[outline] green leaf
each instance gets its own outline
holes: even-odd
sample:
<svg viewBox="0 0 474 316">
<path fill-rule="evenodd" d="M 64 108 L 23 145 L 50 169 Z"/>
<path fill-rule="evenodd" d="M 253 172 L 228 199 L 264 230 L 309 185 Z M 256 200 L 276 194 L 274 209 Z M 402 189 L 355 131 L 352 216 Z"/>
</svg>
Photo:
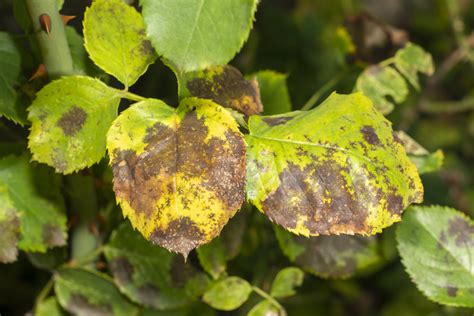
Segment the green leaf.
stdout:
<svg viewBox="0 0 474 316">
<path fill-rule="evenodd" d="M 0 32 L 0 115 L 21 125 L 26 124 L 26 107 L 23 101 L 18 94 L 17 89 L 20 83 L 20 79 L 22 66 L 22 53 L 16 42 L 10 34 L 2 32 Z"/>
<path fill-rule="evenodd" d="M 15 260 L 17 252 L 16 247 L 18 242 L 18 248 L 25 251 L 44 252 L 50 247 L 66 245 L 66 217 L 63 212 L 63 206 L 59 198 L 59 187 L 58 178 L 51 174 L 50 170 L 40 167 L 35 167 L 29 163 L 28 155 L 18 156 L 10 156 L 0 159 L 0 216 L 0 240 L 2 246 L 0 252 L 0 262 L 10 262 Z"/>
<path fill-rule="evenodd" d="M 419 289 L 430 299 L 442 304 L 454 306 L 474 307 L 474 266 L 473 262 L 474 236 L 474 222 L 459 211 L 450 208 L 437 206 L 429 207 L 413 207 L 407 211 L 397 231 L 398 248 L 404 264 L 408 273 Z"/>
<path fill-rule="evenodd" d="M 434 71 L 434 67 L 432 58 L 430 54 L 425 51 L 419 46 L 415 44 L 411 43 L 407 43 L 405 47 L 397 51 L 394 57 L 394 62 L 395 66 L 416 89 L 419 90 L 420 89 L 417 72 L 420 72 L 428 75 L 432 75 Z"/>
<path fill-rule="evenodd" d="M 263 106 L 264 114 L 267 115 L 282 114 L 291 111 L 292 107 L 286 81 L 288 75 L 268 70 L 257 72 L 254 76 L 256 77 L 260 90 L 260 95 Z"/>
<path fill-rule="evenodd" d="M 271 291 L 270 293 L 272 297 L 279 298 L 291 296 L 296 294 L 294 288 L 302 285 L 304 277 L 304 273 L 301 269 L 294 267 L 288 267 L 279 271 L 272 283 Z"/>
<path fill-rule="evenodd" d="M 245 280 L 238 277 L 228 277 L 217 282 L 204 293 L 203 300 L 212 307 L 216 309 L 228 311 L 236 309 L 246 302 L 252 291 L 251 285 Z"/>
<path fill-rule="evenodd" d="M 258 0 L 176 0 L 172 1 L 160 0 L 141 0 L 145 22 L 153 45 L 159 54 L 169 61 L 181 72 L 186 72 L 200 70 L 214 66 L 227 64 L 242 47 L 249 34 L 256 9 Z"/>
<path fill-rule="evenodd" d="M 95 0 L 91 6 L 86 10 L 84 20 L 84 31 L 85 47 L 91 58 L 96 64 L 108 73 L 114 76 L 127 87 L 132 86 L 146 70 L 148 66 L 154 62 L 157 56 L 150 42 L 147 38 L 142 17 L 133 7 L 127 5 L 119 0 Z"/>
<path fill-rule="evenodd" d="M 62 268 L 55 275 L 55 292 L 59 302 L 62 307 L 74 315 L 107 315 L 126 316 L 138 314 L 138 308 L 127 301 L 120 293 L 107 276 L 100 273 L 81 269 L 67 268 Z"/>
<path fill-rule="evenodd" d="M 333 94 L 314 110 L 266 117 L 252 116 L 249 121 L 247 174 L 247 195 L 249 200 L 273 221 L 293 233 L 308 236 L 323 234 L 353 234 L 372 235 L 400 220 L 400 215 L 410 203 L 421 202 L 423 197 L 423 188 L 415 166 L 409 160 L 401 143 L 394 138 L 390 123 L 375 109 L 369 99 L 359 93 L 348 95 Z"/>
<path fill-rule="evenodd" d="M 56 297 L 50 297 L 40 302 L 36 308 L 35 313 L 36 316 L 64 316 L 66 315 L 64 311 L 61 308 L 57 301 Z"/>
<path fill-rule="evenodd" d="M 404 101 L 408 95 L 408 88 L 406 83 L 402 76 L 394 69 L 387 66 L 383 67 L 378 65 L 371 65 L 358 77 L 354 91 L 359 91 L 361 92 L 372 100 L 375 106 L 381 113 L 386 115 L 394 109 L 394 103 L 400 103 Z M 386 98 L 391 98 L 394 102 L 393 102 Z"/>
<path fill-rule="evenodd" d="M 244 199 L 245 167 L 245 143 L 236 123 L 228 111 L 211 101 L 194 98 L 183 99 L 178 109 L 171 108 L 159 100 L 150 99 L 137 103 L 122 113 L 114 122 L 108 133 L 107 145 L 114 174 L 114 189 L 118 201 L 121 205 L 123 214 L 131 220 L 133 226 L 154 243 L 181 254 L 186 257 L 192 249 L 211 240 L 219 234 L 222 228 L 240 207 Z"/>
<path fill-rule="evenodd" d="M 153 245 L 132 229 L 129 223 L 124 223 L 113 233 L 110 241 L 105 248 L 104 252 L 115 282 L 122 292 L 135 302 L 150 307 L 158 309 L 173 309 L 184 305 L 196 300 L 205 290 L 209 282 L 208 278 L 202 273 L 198 271 L 189 263 L 184 263 L 183 258 L 160 247 Z"/>
<path fill-rule="evenodd" d="M 260 93 L 258 84 L 255 78 L 247 81 L 237 68 L 229 65 L 213 67 L 200 71 L 187 73 L 182 76 L 180 86 L 182 96 L 193 96 L 205 99 L 209 99 L 220 105 L 236 110 L 246 115 L 253 115 L 262 112 L 263 108 L 260 98 Z"/>
<path fill-rule="evenodd" d="M 275 232 L 281 249 L 288 258 L 306 271 L 318 276 L 325 278 L 346 278 L 380 262 L 383 260 L 382 256 L 379 252 L 376 237 L 349 236 L 345 235 L 337 236 L 320 236 L 308 238 L 300 236 L 296 236 L 276 226 L 275 227 Z"/>
<path fill-rule="evenodd" d="M 444 159 L 444 155 L 442 151 L 438 150 L 433 153 L 428 152 L 427 150 L 407 134 L 402 131 L 397 131 L 396 134 L 403 144 L 408 155 L 410 159 L 416 166 L 418 170 L 419 174 L 423 174 L 437 171 L 442 168 Z"/>
<path fill-rule="evenodd" d="M 105 155 L 106 132 L 117 115 L 117 110 L 120 99 L 116 92 L 98 80 L 89 77 L 75 76 L 70 76 L 53 81 L 44 87 L 37 95 L 35 100 L 29 109 L 28 117 L 32 124 L 29 139 L 29 147 L 33 155 L 33 159 L 47 164 L 53 167 L 59 172 L 67 174 L 89 166 L 99 161 Z"/>
<path fill-rule="evenodd" d="M 272 304 L 267 300 L 263 300 L 252 308 L 247 315 L 248 316 L 284 316 L 279 309 Z"/>
<path fill-rule="evenodd" d="M 88 75 L 92 77 L 97 77 L 101 78 L 108 76 L 100 70 L 90 59 L 84 47 L 84 41 L 81 35 L 79 35 L 75 29 L 70 26 L 66 26 L 65 30 L 73 62 L 74 69 L 76 74 L 84 75 Z"/>
</svg>

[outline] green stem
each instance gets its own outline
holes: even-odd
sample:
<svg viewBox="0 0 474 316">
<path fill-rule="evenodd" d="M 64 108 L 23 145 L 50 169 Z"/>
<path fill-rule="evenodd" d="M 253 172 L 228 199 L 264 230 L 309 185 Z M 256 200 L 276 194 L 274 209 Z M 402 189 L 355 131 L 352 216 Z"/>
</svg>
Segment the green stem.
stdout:
<svg viewBox="0 0 474 316">
<path fill-rule="evenodd" d="M 304 111 L 310 110 L 319 100 L 322 96 L 324 94 L 332 88 L 334 87 L 341 77 L 341 75 L 337 75 L 327 82 L 315 92 L 307 102 L 302 106 L 301 110 Z"/>
<path fill-rule="evenodd" d="M 381 67 L 385 67 L 390 65 L 394 63 L 395 62 L 395 58 L 393 57 L 389 57 L 391 58 L 388 58 L 380 62 L 379 65 Z"/>
<path fill-rule="evenodd" d="M 92 262 L 103 252 L 104 248 L 104 246 L 100 246 L 85 256 L 80 258 L 80 259 L 72 261 L 72 262 L 68 264 L 71 265 L 71 264 L 75 267 L 81 267 L 87 265 Z"/>
<path fill-rule="evenodd" d="M 35 302 L 34 308 L 35 312 L 41 302 L 46 298 L 52 289 L 54 284 L 54 281 L 52 276 L 42 289 L 37 297 L 35 301 Z"/>
<path fill-rule="evenodd" d="M 63 23 L 58 10 L 56 0 L 26 0 L 26 3 L 39 46 L 41 51 L 42 59 L 48 73 L 49 79 L 55 79 L 65 75 L 70 75 L 74 73 L 73 64 L 71 55 L 67 40 Z M 42 27 L 40 21 L 40 16 L 45 14 L 51 22 L 49 35 Z"/>
<path fill-rule="evenodd" d="M 130 92 L 125 90 L 123 90 L 115 89 L 118 94 L 121 98 L 125 98 L 134 101 L 142 101 L 148 99 L 146 98 L 141 96 Z"/>
<path fill-rule="evenodd" d="M 281 314 L 281 316 L 287 316 L 287 314 L 285 308 L 276 300 L 269 294 L 263 290 L 258 287 L 254 286 L 252 286 L 252 290 L 280 310 Z"/>
</svg>

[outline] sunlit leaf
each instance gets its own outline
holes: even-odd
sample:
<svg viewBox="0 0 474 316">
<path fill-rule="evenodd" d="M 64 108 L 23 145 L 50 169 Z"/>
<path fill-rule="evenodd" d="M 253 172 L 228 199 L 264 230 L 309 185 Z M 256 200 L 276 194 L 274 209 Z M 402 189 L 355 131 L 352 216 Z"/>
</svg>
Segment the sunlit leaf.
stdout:
<svg viewBox="0 0 474 316">
<path fill-rule="evenodd" d="M 56 200 L 59 190 L 57 179 L 46 170 L 41 168 L 36 168 L 29 163 L 29 157 L 25 155 L 20 157 L 10 156 L 0 159 L 0 262 L 10 262 L 16 260 L 17 248 L 27 251 L 44 252 L 50 247 L 60 246 L 66 244 L 66 218 L 61 205 Z M 42 191 L 40 185 L 44 186 Z"/>
<path fill-rule="evenodd" d="M 273 221 L 294 233 L 309 236 L 324 234 L 353 234 L 372 235 L 400 220 L 400 215 L 409 204 L 423 201 L 423 188 L 415 166 L 409 160 L 401 143 L 394 138 L 390 123 L 375 109 L 369 99 L 358 93 L 349 95 L 332 95 L 316 109 L 306 112 L 296 112 L 275 116 L 252 116 L 249 121 L 247 176 L 247 195 L 249 200 Z"/>
<path fill-rule="evenodd" d="M 247 38 L 251 28 L 258 0 L 176 0 L 172 1 L 162 0 L 140 0 L 143 10 L 143 16 L 153 45 L 159 54 L 169 61 L 181 72 L 186 72 L 204 69 L 213 66 L 227 64 L 241 48 Z"/>
<path fill-rule="evenodd" d="M 107 315 L 126 316 L 138 314 L 138 308 L 125 299 L 120 293 L 113 283 L 107 276 L 97 272 L 88 271 L 83 269 L 63 268 L 58 271 L 55 275 L 55 292 L 61 306 L 66 310 L 75 315 L 82 315 L 86 316 L 93 315 Z"/>
<path fill-rule="evenodd" d="M 258 84 L 255 78 L 248 80 L 245 79 L 238 69 L 229 65 L 224 66 L 218 66 L 203 70 L 184 74 L 182 80 L 180 87 L 182 96 L 193 96 L 211 100 L 220 105 L 231 108 L 247 115 L 252 115 L 260 113 L 263 109 L 260 97 L 260 93 Z"/>
<path fill-rule="evenodd" d="M 216 309 L 228 311 L 233 310 L 239 307 L 246 302 L 249 296 L 252 291 L 251 285 L 245 280 L 238 277 L 228 277 L 217 282 L 212 286 L 204 293 L 203 300 L 212 307 Z"/>
<path fill-rule="evenodd" d="M 47 164 L 53 167 L 59 172 L 70 173 L 97 163 L 105 155 L 106 133 L 112 122 L 116 118 L 118 104 L 120 100 L 115 91 L 98 80 L 89 77 L 71 76 L 56 80 L 45 86 L 37 95 L 35 100 L 29 109 L 28 118 L 32 123 L 29 139 L 29 147 L 33 155 L 33 159 Z"/>
<path fill-rule="evenodd" d="M 419 46 L 415 44 L 411 43 L 407 43 L 405 47 L 397 51 L 394 57 L 394 62 L 395 66 L 418 91 L 420 88 L 418 80 L 418 72 L 428 75 L 432 75 L 434 71 L 434 67 L 432 58 L 430 54 L 425 51 Z"/>
<path fill-rule="evenodd" d="M 116 119 L 108 133 L 107 144 L 114 175 L 114 190 L 125 216 L 130 218 L 133 226 L 154 243 L 186 256 L 195 247 L 208 242 L 219 234 L 222 228 L 240 207 L 244 199 L 245 165 L 245 143 L 236 123 L 228 111 L 211 101 L 194 98 L 183 99 L 178 109 L 171 108 L 159 100 L 150 99 L 137 103 L 125 111 Z"/>
<path fill-rule="evenodd" d="M 132 7 L 119 0 L 95 0 L 91 6 L 86 10 L 84 18 L 84 36 L 86 49 L 91 59 L 100 67 L 110 74 L 114 76 L 127 87 L 133 85 L 137 80 L 146 70 L 149 64 L 153 63 L 157 56 L 150 42 L 147 38 L 144 23 L 140 14 Z"/>
<path fill-rule="evenodd" d="M 209 282 L 208 278 L 189 263 L 185 263 L 183 258 L 147 241 L 137 232 L 133 230 L 129 223 L 125 223 L 114 232 L 104 252 L 115 281 L 121 291 L 134 301 L 143 305 L 159 309 L 170 309 L 179 307 L 197 299 L 204 291 Z"/>
<path fill-rule="evenodd" d="M 455 306 L 474 307 L 474 222 L 459 211 L 450 208 L 437 206 L 429 207 L 414 207 L 409 209 L 404 216 L 402 222 L 397 231 L 398 248 L 404 264 L 408 273 L 421 291 L 430 299 L 443 304 Z"/>
<path fill-rule="evenodd" d="M 278 298 L 291 296 L 296 294 L 295 287 L 299 287 L 303 282 L 304 272 L 298 268 L 294 267 L 288 267 L 280 270 L 273 281 L 271 288 L 271 292 L 270 293 L 272 297 Z"/>
<path fill-rule="evenodd" d="M 308 272 L 324 278 L 346 278 L 380 262 L 383 260 L 382 256 L 379 252 L 376 237 L 348 236 L 318 236 L 309 238 L 301 236 L 296 236 L 278 227 L 274 227 L 280 247 L 285 255 L 293 262 Z"/>
</svg>

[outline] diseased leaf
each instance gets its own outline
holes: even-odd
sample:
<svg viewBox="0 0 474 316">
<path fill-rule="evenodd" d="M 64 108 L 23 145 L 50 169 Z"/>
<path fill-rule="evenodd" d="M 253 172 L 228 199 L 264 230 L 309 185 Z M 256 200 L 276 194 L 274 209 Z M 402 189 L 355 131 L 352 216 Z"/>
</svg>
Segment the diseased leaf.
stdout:
<svg viewBox="0 0 474 316">
<path fill-rule="evenodd" d="M 263 117 L 252 116 L 249 121 L 247 176 L 247 195 L 249 200 L 273 221 L 293 233 L 308 236 L 323 234 L 353 234 L 372 235 L 400 220 L 400 215 L 410 203 L 421 202 L 423 197 L 423 188 L 415 167 L 409 160 L 401 143 L 394 138 L 390 123 L 373 106 L 369 99 L 359 93 L 348 95 L 332 94 L 323 104 L 311 111 Z"/>
<path fill-rule="evenodd" d="M 298 268 L 294 267 L 288 267 L 280 270 L 273 281 L 270 293 L 272 297 L 279 298 L 291 296 L 296 294 L 295 290 L 294 288 L 302 285 L 304 277 L 304 272 Z"/>
<path fill-rule="evenodd" d="M 260 99 L 260 93 L 258 84 L 255 78 L 247 81 L 237 68 L 229 65 L 224 65 L 189 73 L 183 75 L 183 82 L 180 87 L 183 91 L 179 92 L 184 96 L 193 96 L 205 99 L 209 99 L 220 105 L 236 110 L 246 115 L 253 115 L 262 112 L 263 108 Z"/>
<path fill-rule="evenodd" d="M 248 316 L 284 316 L 279 309 L 272 304 L 267 300 L 263 300 L 252 308 L 247 315 Z"/>
<path fill-rule="evenodd" d="M 213 66 L 227 64 L 242 47 L 249 34 L 257 5 L 258 0 L 176 0 L 172 1 L 162 0 L 140 0 L 143 10 L 143 16 L 153 45 L 159 54 L 169 61 L 181 72 L 187 72 L 205 69 Z"/>
<path fill-rule="evenodd" d="M 228 311 L 236 309 L 246 302 L 252 291 L 251 285 L 245 280 L 238 277 L 228 277 L 217 282 L 204 293 L 203 300 L 215 309 Z"/>
<path fill-rule="evenodd" d="M 66 218 L 62 208 L 51 196 L 59 194 L 59 189 L 52 179 L 52 175 L 43 172 L 29 163 L 28 156 L 10 156 L 0 159 L 0 245 L 0 262 L 11 262 L 15 260 L 17 255 L 16 245 L 20 250 L 36 252 L 44 252 L 50 247 L 61 246 L 66 243 Z M 37 184 L 39 178 L 42 185 L 49 190 L 56 191 L 48 195 L 41 191 Z"/>
<path fill-rule="evenodd" d="M 55 283 L 54 288 L 59 302 L 62 307 L 69 312 L 75 315 L 82 315 L 86 316 L 95 315 L 105 315 L 126 316 L 138 314 L 138 308 L 126 300 L 106 275 L 82 269 L 65 268 L 58 270 L 55 276 Z"/>
<path fill-rule="evenodd" d="M 434 71 L 434 67 L 432 58 L 430 54 L 425 51 L 419 46 L 415 44 L 411 43 L 407 43 L 405 47 L 397 51 L 394 57 L 394 62 L 395 66 L 405 77 L 418 91 L 420 89 L 417 72 L 423 73 L 427 75 L 432 75 Z"/>
<path fill-rule="evenodd" d="M 404 264 L 408 273 L 421 291 L 430 299 L 442 304 L 454 306 L 474 307 L 474 253 L 474 222 L 459 211 L 450 208 L 437 206 L 429 207 L 412 207 L 406 213 L 397 231 L 398 248 Z"/>
<path fill-rule="evenodd" d="M 67 174 L 89 166 L 99 161 L 105 155 L 106 141 L 106 132 L 117 115 L 117 110 L 120 99 L 116 92 L 98 80 L 89 77 L 77 76 L 69 76 L 54 81 L 44 87 L 37 95 L 35 100 L 29 109 L 28 117 L 32 124 L 29 139 L 29 147 L 33 155 L 33 159 L 47 164 L 55 168 L 59 172 Z"/>
<path fill-rule="evenodd" d="M 257 72 L 254 76 L 256 77 L 260 91 L 261 100 L 263 105 L 263 113 L 266 115 L 282 114 L 291 111 L 292 107 L 286 81 L 287 76 L 288 75 L 268 70 Z"/>
<path fill-rule="evenodd" d="M 383 260 L 382 256 L 379 252 L 376 237 L 351 236 L 341 235 L 309 237 L 296 236 L 276 226 L 275 227 L 275 232 L 281 249 L 288 258 L 306 271 L 318 276 L 325 278 L 346 278 L 368 267 L 375 265 Z"/>
<path fill-rule="evenodd" d="M 4 32 L 0 32 L 0 115 L 21 125 L 23 125 L 27 122 L 26 117 L 26 106 L 18 94 L 17 87 L 18 89 L 21 74 L 22 64 L 22 54 L 18 46 L 18 45 L 10 34 Z"/>
<path fill-rule="evenodd" d="M 62 316 L 66 315 L 59 305 L 57 300 L 56 297 L 49 297 L 38 304 L 35 311 L 35 316 Z"/>
<path fill-rule="evenodd" d="M 358 78 L 356 82 L 355 91 L 359 91 L 361 92 L 372 100 L 375 106 L 381 113 L 385 115 L 391 112 L 394 108 L 394 103 L 386 97 L 392 98 L 395 103 L 400 103 L 404 101 L 408 95 L 408 88 L 406 83 L 402 76 L 397 71 L 391 67 L 384 67 L 377 65 L 372 65 L 367 68 Z"/>
<path fill-rule="evenodd" d="M 129 223 L 125 223 L 113 233 L 110 241 L 105 248 L 104 252 L 115 282 L 122 292 L 135 302 L 150 307 L 158 309 L 173 309 L 184 305 L 196 300 L 205 290 L 209 282 L 208 278 L 189 263 L 185 263 L 183 258 L 160 247 L 153 245 L 142 237 L 139 233 L 133 230 Z"/>
<path fill-rule="evenodd" d="M 419 174 L 423 174 L 433 172 L 440 170 L 443 165 L 444 157 L 444 153 L 440 150 L 435 151 L 437 152 L 431 153 L 429 152 L 406 133 L 402 131 L 397 131 L 396 136 L 400 139 L 404 146 L 409 158 L 416 166 L 418 170 Z"/>
<path fill-rule="evenodd" d="M 171 108 L 159 100 L 150 99 L 137 103 L 122 113 L 114 122 L 108 133 L 107 144 L 114 175 L 114 190 L 125 216 L 130 218 L 133 226 L 154 243 L 181 254 L 186 257 L 192 249 L 211 240 L 219 234 L 222 228 L 240 207 L 244 199 L 245 165 L 245 143 L 236 123 L 228 111 L 211 101 L 194 98 L 183 99 L 178 109 Z"/>
<path fill-rule="evenodd" d="M 84 18 L 84 36 L 86 49 L 91 59 L 100 67 L 108 73 L 115 77 L 127 87 L 133 85 L 137 80 L 146 70 L 148 66 L 154 62 L 157 57 L 156 53 L 146 35 L 144 23 L 141 15 L 132 7 L 119 0 L 94 0 L 91 6 L 86 10 Z"/>
</svg>

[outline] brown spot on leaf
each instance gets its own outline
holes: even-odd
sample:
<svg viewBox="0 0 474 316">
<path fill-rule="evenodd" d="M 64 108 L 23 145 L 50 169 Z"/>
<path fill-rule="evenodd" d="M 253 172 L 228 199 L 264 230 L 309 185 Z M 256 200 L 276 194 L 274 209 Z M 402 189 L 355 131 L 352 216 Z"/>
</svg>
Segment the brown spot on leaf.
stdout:
<svg viewBox="0 0 474 316">
<path fill-rule="evenodd" d="M 449 221 L 449 225 L 448 232 L 449 235 L 455 238 L 456 246 L 461 247 L 470 247 L 474 246 L 474 226 L 469 222 L 461 217 L 457 217 Z"/>
<path fill-rule="evenodd" d="M 160 290 L 155 285 L 147 283 L 146 285 L 140 286 L 137 290 L 137 295 L 140 303 L 145 304 L 143 305 L 151 307 L 155 308 L 159 308 L 160 304 L 158 300 L 160 299 Z"/>
<path fill-rule="evenodd" d="M 148 40 L 144 40 L 141 45 L 140 48 L 140 52 L 141 52 L 143 56 L 148 56 L 154 54 L 154 49 L 152 46 L 150 41 Z"/>
<path fill-rule="evenodd" d="M 457 295 L 458 289 L 457 287 L 449 286 L 446 287 L 447 293 L 450 297 L 455 297 Z"/>
<path fill-rule="evenodd" d="M 68 303 L 67 304 L 67 310 L 72 313 L 76 315 L 111 315 L 113 314 L 111 306 L 109 304 L 99 305 L 90 303 L 87 298 L 79 294 L 72 294 Z"/>
<path fill-rule="evenodd" d="M 133 282 L 133 277 L 134 269 L 132 265 L 127 258 L 123 257 L 119 257 L 114 259 L 109 262 L 109 266 L 112 273 L 118 284 L 125 285 Z"/>
<path fill-rule="evenodd" d="M 233 66 L 227 65 L 222 68 L 222 72 L 218 72 L 215 74 L 210 73 L 214 70 L 206 70 L 199 72 L 199 76 L 187 82 L 187 87 L 192 96 L 212 100 L 218 104 L 234 109 L 248 115 L 254 115 L 263 111 L 263 106 L 260 97 L 260 91 L 256 79 L 246 80 L 239 71 Z"/>
<path fill-rule="evenodd" d="M 400 215 L 403 211 L 404 210 L 403 199 L 402 197 L 394 192 L 387 194 L 388 211 L 392 214 Z"/>
<path fill-rule="evenodd" d="M 7 263 L 15 261 L 17 257 L 18 253 L 17 245 L 19 234 L 20 227 L 20 223 L 19 219 L 16 215 L 12 215 L 9 219 L 3 219 L 0 223 L 0 263 Z"/>
<path fill-rule="evenodd" d="M 190 264 L 186 262 L 182 257 L 178 256 L 174 256 L 171 264 L 171 268 L 170 273 L 172 285 L 177 288 L 185 288 L 186 284 L 192 277 L 196 275 L 196 269 Z"/>
<path fill-rule="evenodd" d="M 47 224 L 43 226 L 43 231 L 42 233 L 43 241 L 48 247 L 62 246 L 66 244 L 66 237 L 64 232 L 58 226 L 50 224 Z"/>
<path fill-rule="evenodd" d="M 292 116 L 287 116 L 289 117 L 281 116 L 279 117 L 265 117 L 262 119 L 266 124 L 270 126 L 274 126 L 284 124 L 289 121 L 294 117 Z"/>
<path fill-rule="evenodd" d="M 361 132 L 366 142 L 372 145 L 381 145 L 380 141 L 373 127 L 369 126 L 364 126 L 361 130 Z"/>
<path fill-rule="evenodd" d="M 86 112 L 82 109 L 74 105 L 69 111 L 63 114 L 57 123 L 58 126 L 63 130 L 64 134 L 68 136 L 72 136 L 79 132 L 84 124 L 88 116 Z"/>
</svg>

